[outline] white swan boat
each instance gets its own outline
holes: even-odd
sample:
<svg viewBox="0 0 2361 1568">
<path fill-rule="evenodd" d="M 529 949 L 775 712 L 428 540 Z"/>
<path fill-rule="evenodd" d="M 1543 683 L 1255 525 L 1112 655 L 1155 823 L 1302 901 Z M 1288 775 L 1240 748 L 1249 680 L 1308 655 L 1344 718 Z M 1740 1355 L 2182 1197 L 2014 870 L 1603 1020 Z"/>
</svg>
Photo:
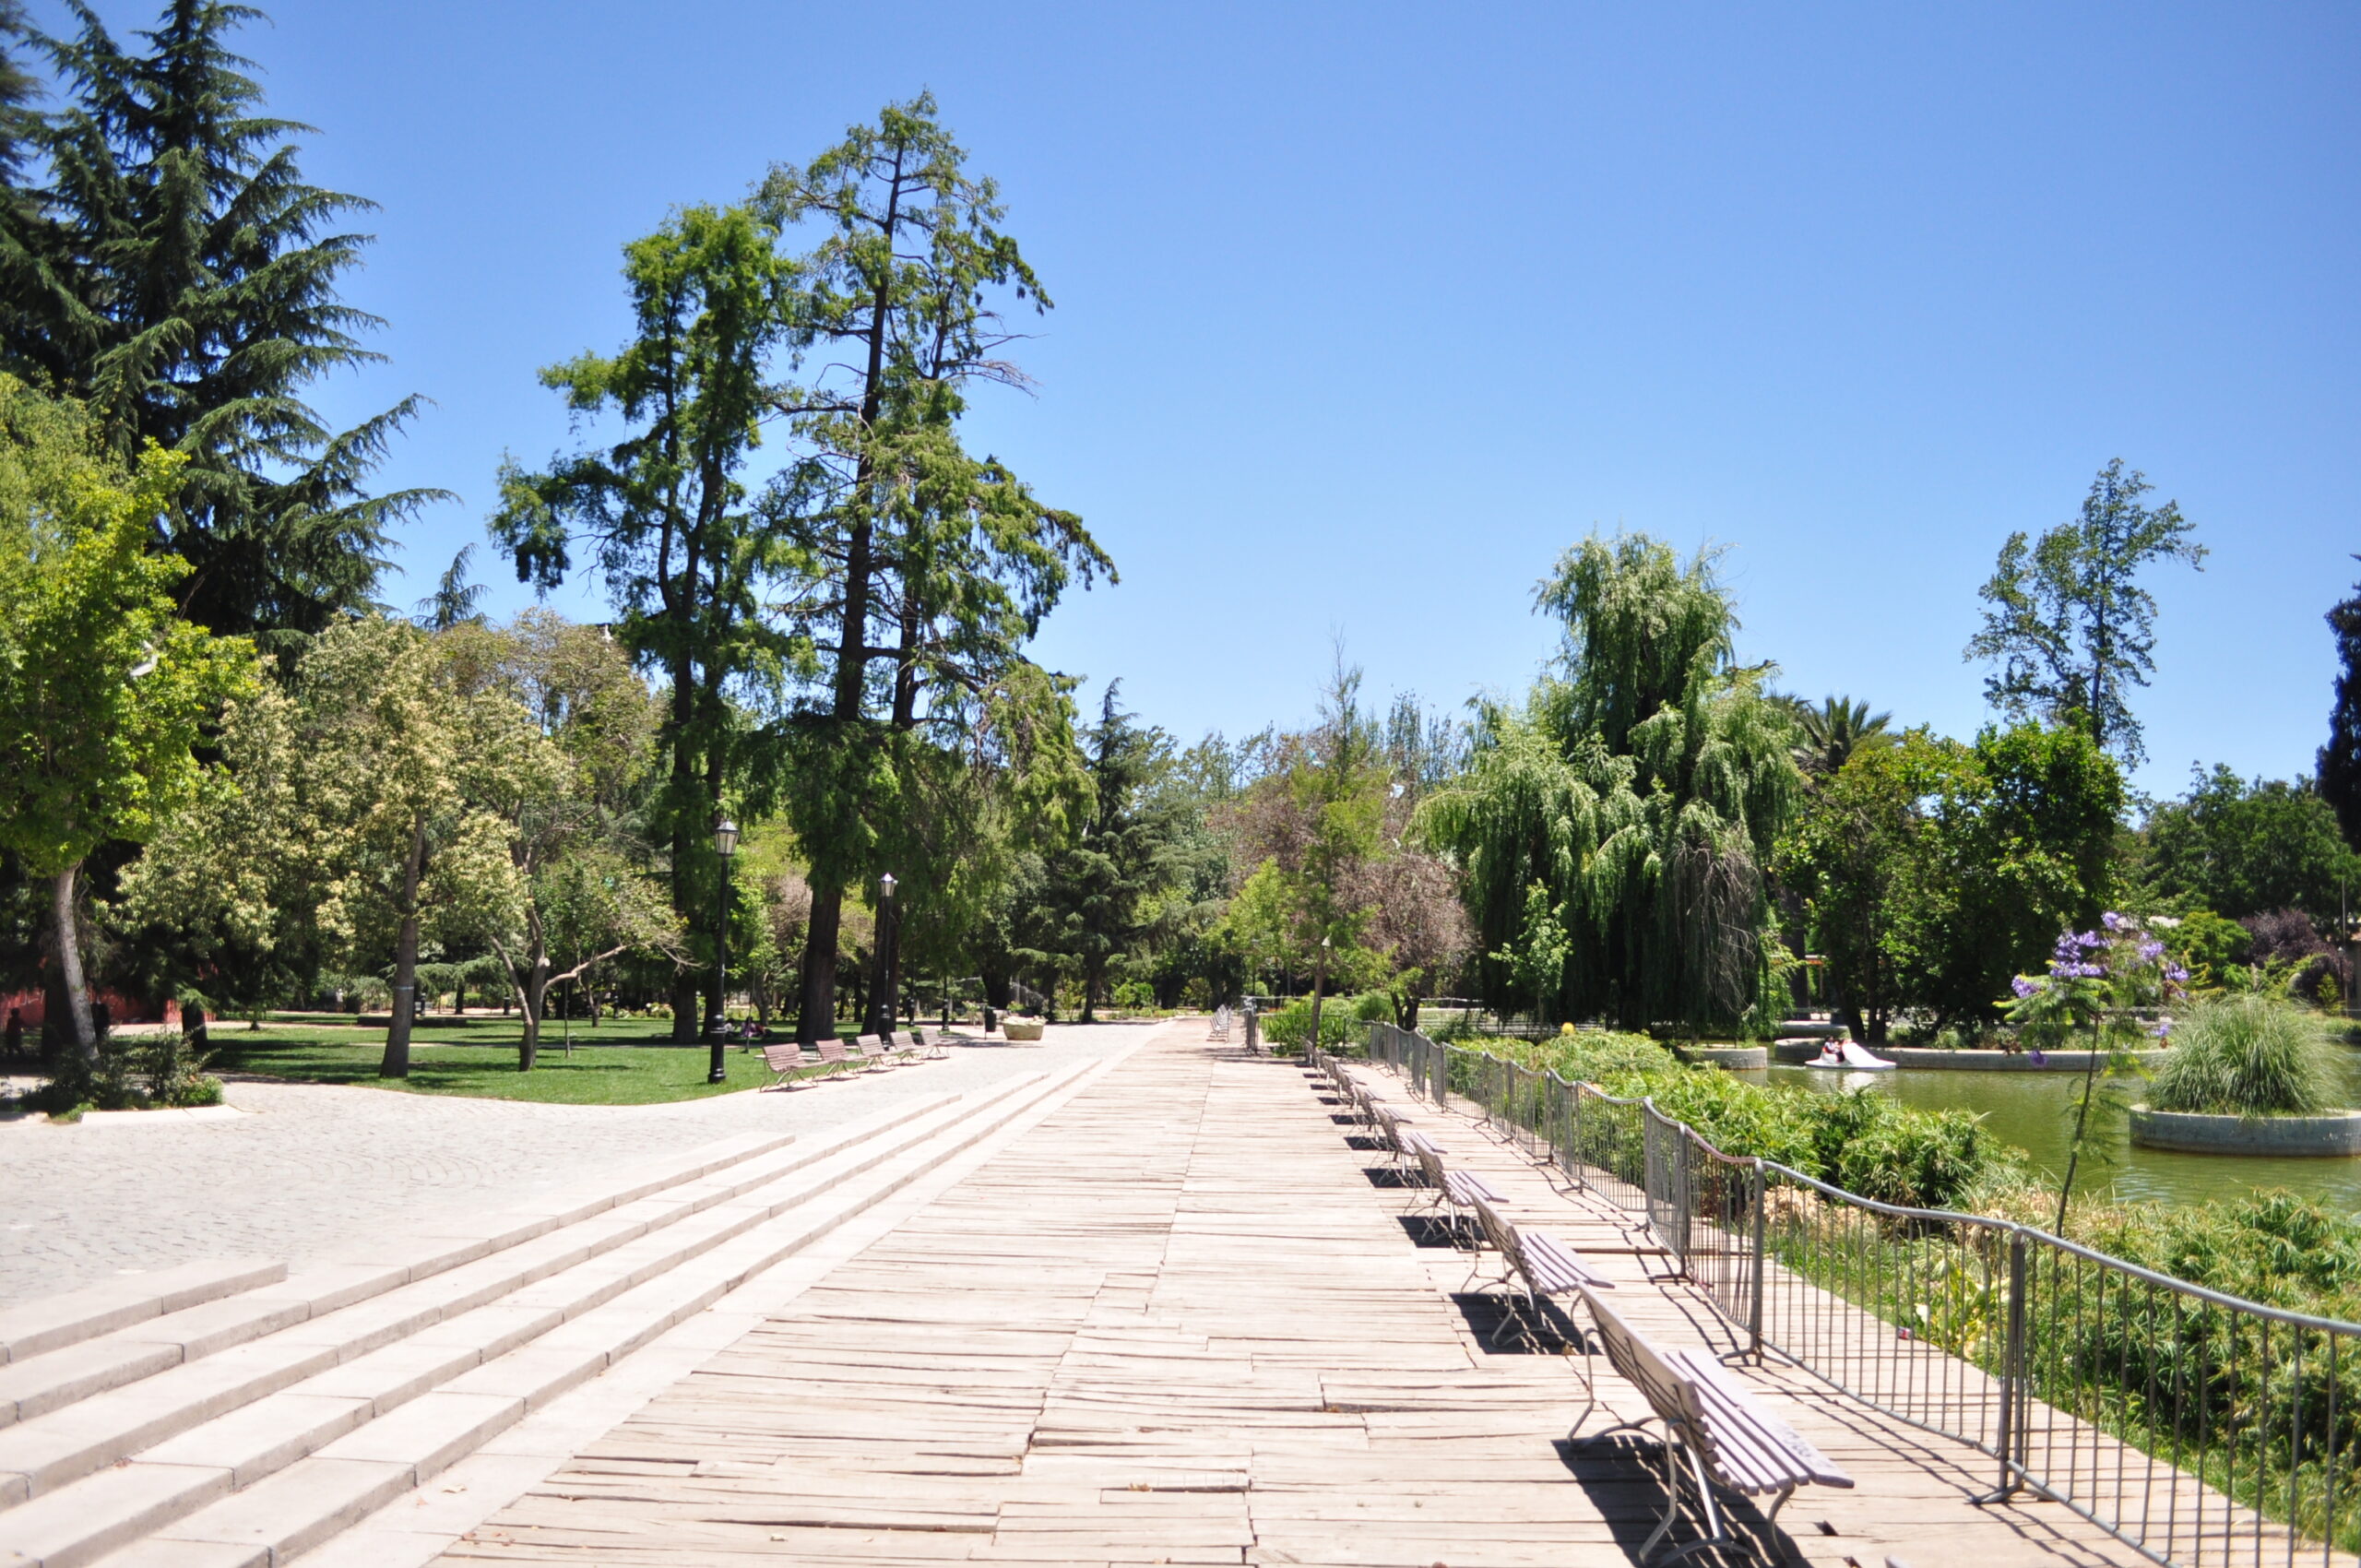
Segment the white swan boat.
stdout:
<svg viewBox="0 0 2361 1568">
<path fill-rule="evenodd" d="M 1858 1044 L 1848 1040 L 1830 1040 L 1823 1043 L 1821 1053 L 1805 1063 L 1809 1067 L 1873 1072 L 1895 1070 L 1896 1063 L 1876 1056 Z"/>
</svg>

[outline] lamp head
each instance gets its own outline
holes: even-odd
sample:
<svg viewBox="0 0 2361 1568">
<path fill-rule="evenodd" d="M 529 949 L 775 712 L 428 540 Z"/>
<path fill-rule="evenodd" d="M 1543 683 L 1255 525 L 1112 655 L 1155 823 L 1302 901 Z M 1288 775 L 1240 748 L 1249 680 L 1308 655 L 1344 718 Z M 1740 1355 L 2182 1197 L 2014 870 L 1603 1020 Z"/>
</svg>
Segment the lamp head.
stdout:
<svg viewBox="0 0 2361 1568">
<path fill-rule="evenodd" d="M 740 834 L 739 826 L 727 816 L 717 817 L 714 828 L 714 842 L 718 854 L 726 860 L 734 854 Z"/>
<path fill-rule="evenodd" d="M 897 885 L 896 877 L 889 872 L 882 874 L 879 880 L 882 897 L 889 900 L 893 897 Z"/>
</svg>

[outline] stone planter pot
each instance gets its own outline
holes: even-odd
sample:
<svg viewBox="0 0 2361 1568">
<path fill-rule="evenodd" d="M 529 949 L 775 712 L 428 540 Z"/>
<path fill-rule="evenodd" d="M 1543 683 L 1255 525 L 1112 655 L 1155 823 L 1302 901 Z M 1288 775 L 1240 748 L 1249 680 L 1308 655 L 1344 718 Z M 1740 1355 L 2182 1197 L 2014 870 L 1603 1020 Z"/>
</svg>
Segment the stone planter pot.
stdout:
<svg viewBox="0 0 2361 1568">
<path fill-rule="evenodd" d="M 1726 1069 L 1747 1070 L 1766 1068 L 1769 1063 L 1769 1047 L 1762 1045 L 1695 1045 L 1673 1044 L 1669 1047 L 1679 1060 L 1692 1064 L 1716 1065 Z"/>
<path fill-rule="evenodd" d="M 2131 1143 L 2143 1147 L 2187 1152 L 2278 1157 L 2361 1157 L 2361 1111 L 2344 1110 L 2314 1115 L 2246 1117 L 2135 1109 L 2130 1113 Z"/>
<path fill-rule="evenodd" d="M 1010 1018 L 1003 1023 L 1003 1038 L 1012 1042 L 1038 1042 L 1044 1039 L 1044 1025 L 1042 1021 Z"/>
</svg>

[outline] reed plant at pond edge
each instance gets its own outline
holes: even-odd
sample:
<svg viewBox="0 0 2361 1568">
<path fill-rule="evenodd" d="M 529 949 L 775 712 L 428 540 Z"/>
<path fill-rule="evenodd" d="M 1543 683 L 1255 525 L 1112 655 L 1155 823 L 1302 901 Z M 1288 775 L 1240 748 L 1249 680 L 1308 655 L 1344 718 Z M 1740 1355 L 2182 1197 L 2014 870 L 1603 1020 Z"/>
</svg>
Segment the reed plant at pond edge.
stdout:
<svg viewBox="0 0 2361 1568">
<path fill-rule="evenodd" d="M 2193 1010 L 2177 1028 L 2174 1048 L 2157 1075 L 2148 1099 L 2153 1110 L 2247 1117 L 2316 1114 L 2331 1109 L 2331 1080 L 2325 1057 L 2325 1043 L 2318 1023 L 2289 1003 L 2265 992 L 2252 992 L 2211 998 Z"/>
</svg>

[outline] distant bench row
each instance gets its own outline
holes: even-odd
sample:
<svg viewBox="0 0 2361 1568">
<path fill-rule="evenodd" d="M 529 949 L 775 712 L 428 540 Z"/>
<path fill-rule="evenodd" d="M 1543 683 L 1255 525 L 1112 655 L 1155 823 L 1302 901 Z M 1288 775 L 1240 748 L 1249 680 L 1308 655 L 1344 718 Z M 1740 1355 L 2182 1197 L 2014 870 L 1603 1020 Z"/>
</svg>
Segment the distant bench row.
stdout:
<svg viewBox="0 0 2361 1568">
<path fill-rule="evenodd" d="M 848 1040 L 836 1036 L 825 1037 L 809 1051 L 794 1041 L 763 1046 L 764 1062 L 775 1076 L 766 1088 L 791 1087 L 840 1073 L 878 1071 L 921 1060 L 938 1060 L 947 1055 L 950 1037 L 938 1033 L 931 1046 L 924 1030 L 912 1029 L 903 1043 L 891 1032 Z M 821 1072 L 806 1077 L 813 1068 Z"/>
<path fill-rule="evenodd" d="M 1686 1472 L 1705 1538 L 1673 1553 L 1678 1557 L 1738 1539 L 1728 1534 L 1713 1494 L 1715 1486 L 1745 1496 L 1777 1494 L 1765 1518 L 1769 1526 L 1797 1487 L 1809 1483 L 1848 1489 L 1857 1483 L 1786 1422 L 1757 1402 L 1713 1357 L 1701 1351 L 1656 1347 L 1603 1302 L 1600 1294 L 1615 1287 L 1588 1265 L 1577 1251 L 1544 1229 L 1508 1218 L 1509 1204 L 1473 1171 L 1444 1165 L 1445 1149 L 1418 1129 L 1413 1117 L 1387 1099 L 1374 1073 L 1347 1064 L 1313 1044 L 1307 1054 L 1313 1071 L 1327 1080 L 1406 1175 L 1413 1171 L 1430 1206 L 1466 1212 L 1476 1221 L 1477 1248 L 1490 1244 L 1524 1287 L 1525 1313 L 1539 1327 L 1542 1303 L 1554 1296 L 1580 1297 L 1590 1315 L 1611 1366 L 1646 1399 L 1651 1415 L 1604 1429 L 1586 1441 L 1661 1422 L 1666 1434 L 1662 1447 L 1668 1507 L 1636 1557 L 1643 1563 L 1670 1531 L 1686 1505 L 1682 1478 Z M 1587 1403 L 1567 1436 L 1571 1445 L 1599 1401 L 1585 1367 Z"/>
</svg>

